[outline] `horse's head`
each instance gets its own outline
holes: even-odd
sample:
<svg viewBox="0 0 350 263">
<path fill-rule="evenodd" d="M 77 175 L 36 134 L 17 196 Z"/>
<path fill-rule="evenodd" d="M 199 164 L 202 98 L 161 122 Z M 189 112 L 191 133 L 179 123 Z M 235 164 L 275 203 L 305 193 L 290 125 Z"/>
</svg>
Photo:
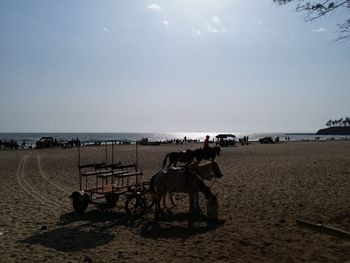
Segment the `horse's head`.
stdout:
<svg viewBox="0 0 350 263">
<path fill-rule="evenodd" d="M 211 161 L 211 172 L 214 178 L 215 177 L 220 178 L 224 175 L 221 172 L 221 171 L 216 161 Z"/>
</svg>

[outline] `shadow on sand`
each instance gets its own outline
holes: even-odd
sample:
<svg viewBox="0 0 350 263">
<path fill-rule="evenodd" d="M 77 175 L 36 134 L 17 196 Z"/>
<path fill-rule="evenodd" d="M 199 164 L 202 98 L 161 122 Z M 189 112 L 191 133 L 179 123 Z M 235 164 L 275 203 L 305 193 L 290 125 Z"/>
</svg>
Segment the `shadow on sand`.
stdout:
<svg viewBox="0 0 350 263">
<path fill-rule="evenodd" d="M 74 251 L 79 251 L 83 249 L 91 249 L 108 243 L 112 241 L 116 238 L 115 232 L 117 227 L 122 226 L 140 236 L 146 238 L 177 238 L 186 239 L 192 236 L 207 232 L 217 228 L 222 225 L 225 221 L 210 221 L 203 215 L 195 217 L 191 216 L 186 213 L 174 214 L 169 213 L 165 215 L 156 223 L 145 218 L 132 219 L 124 213 L 112 212 L 102 212 L 98 210 L 92 210 L 82 214 L 77 214 L 74 212 L 65 214 L 60 217 L 59 221 L 52 230 L 46 228 L 35 234 L 19 242 L 31 245 L 36 244 L 52 248 L 56 250 L 65 252 Z"/>
<path fill-rule="evenodd" d="M 19 242 L 25 243 L 31 245 L 35 244 L 39 244 L 43 246 L 52 248 L 56 250 L 66 252 L 75 251 L 79 251 L 83 249 L 88 249 L 97 247 L 105 244 L 110 242 L 115 238 L 114 234 L 105 233 L 93 230 L 82 230 L 75 228 L 68 228 L 64 227 L 62 228 L 54 229 L 54 230 L 36 234 Z"/>
<path fill-rule="evenodd" d="M 93 226 L 97 225 L 101 227 L 106 229 L 114 227 L 114 226 L 127 225 L 131 222 L 130 218 L 124 213 L 116 212 L 95 210 L 91 210 L 81 214 L 75 212 L 71 212 L 66 214 L 62 214 L 57 225 L 59 226 L 68 225 L 76 222 L 80 222 L 80 223 L 84 222 L 86 224 L 80 224 L 80 226 L 89 226 L 87 225 Z M 101 228 L 100 231 L 104 231 Z"/>
<path fill-rule="evenodd" d="M 140 235 L 145 238 L 150 238 L 154 239 L 161 238 L 180 238 L 184 240 L 192 236 L 205 233 L 212 230 L 216 229 L 226 222 L 223 220 L 209 220 L 206 216 L 202 215 L 194 217 L 186 213 L 182 213 L 178 214 L 167 214 L 162 217 L 158 222 L 148 222 L 141 228 Z"/>
<path fill-rule="evenodd" d="M 132 220 L 123 213 L 111 212 L 103 212 L 96 210 L 92 210 L 82 214 L 78 214 L 74 212 L 65 214 L 60 217 L 55 229 L 52 230 L 48 229 L 42 229 L 40 233 L 37 233 L 19 242 L 31 245 L 38 244 L 55 249 L 59 251 L 69 252 L 70 251 L 79 251 L 83 249 L 88 249 L 97 247 L 108 243 L 115 239 L 115 234 L 113 233 L 117 226 L 122 226 L 132 228 L 136 227 L 140 224 L 140 220 Z"/>
</svg>

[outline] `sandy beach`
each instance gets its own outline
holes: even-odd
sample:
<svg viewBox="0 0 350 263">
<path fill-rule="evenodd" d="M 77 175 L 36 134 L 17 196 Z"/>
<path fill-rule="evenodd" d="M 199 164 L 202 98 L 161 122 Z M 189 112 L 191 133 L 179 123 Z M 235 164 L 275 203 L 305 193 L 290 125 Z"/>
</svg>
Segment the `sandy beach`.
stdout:
<svg viewBox="0 0 350 263">
<path fill-rule="evenodd" d="M 188 227 L 188 199 L 186 195 L 176 195 L 177 204 L 160 223 L 160 229 L 149 229 L 149 223 L 153 218 L 153 210 L 142 219 L 131 220 L 125 216 L 124 204 L 121 200 L 113 211 L 100 211 L 91 205 L 82 217 L 74 213 L 69 195 L 78 188 L 77 149 L 56 149 L 0 151 L 0 212 L 0 262 L 7 262 L 343 262 L 350 261 L 350 240 L 297 225 L 296 219 L 301 219 L 350 231 L 350 141 L 322 141 L 316 142 L 295 142 L 266 145 L 254 143 L 250 145 L 224 148 L 217 160 L 224 176 L 213 184 L 212 191 L 217 194 L 220 207 L 218 224 L 209 223 L 203 218 L 199 218 L 192 227 Z M 139 146 L 139 164 L 147 180 L 162 168 L 163 157 L 169 152 L 198 148 L 199 144 Z M 81 159 L 86 163 L 103 161 L 105 147 L 84 147 Z M 122 162 L 134 161 L 135 145 L 121 145 L 115 148 L 115 159 Z M 201 204 L 205 210 L 205 203 L 201 195 Z"/>
</svg>

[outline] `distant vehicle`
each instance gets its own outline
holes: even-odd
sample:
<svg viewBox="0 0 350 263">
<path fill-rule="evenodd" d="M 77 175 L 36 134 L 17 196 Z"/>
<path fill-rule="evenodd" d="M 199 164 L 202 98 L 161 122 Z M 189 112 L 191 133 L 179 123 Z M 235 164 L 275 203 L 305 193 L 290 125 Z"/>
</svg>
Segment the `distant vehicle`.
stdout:
<svg viewBox="0 0 350 263">
<path fill-rule="evenodd" d="M 42 137 L 37 141 L 36 142 L 36 148 L 40 149 L 43 148 L 50 148 L 54 146 L 54 138 L 52 137 Z"/>
<path fill-rule="evenodd" d="M 259 139 L 259 142 L 262 144 L 273 144 L 274 142 L 274 140 L 270 137 L 266 137 Z"/>
<path fill-rule="evenodd" d="M 216 136 L 217 139 L 217 143 L 215 143 L 221 146 L 221 147 L 236 146 L 235 135 L 231 134 L 220 134 Z"/>
<path fill-rule="evenodd" d="M 162 143 L 159 141 L 149 141 L 148 138 L 142 138 L 141 140 L 137 142 L 138 144 L 143 145 L 159 145 Z"/>
</svg>

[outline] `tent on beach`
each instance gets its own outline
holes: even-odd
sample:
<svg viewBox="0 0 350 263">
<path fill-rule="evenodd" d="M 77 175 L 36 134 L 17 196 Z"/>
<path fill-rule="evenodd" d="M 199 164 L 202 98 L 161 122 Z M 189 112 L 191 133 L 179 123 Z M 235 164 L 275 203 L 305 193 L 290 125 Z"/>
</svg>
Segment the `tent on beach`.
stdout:
<svg viewBox="0 0 350 263">
<path fill-rule="evenodd" d="M 233 138 L 235 138 L 235 135 L 231 134 L 220 134 L 215 137 L 218 139 Z"/>
</svg>

